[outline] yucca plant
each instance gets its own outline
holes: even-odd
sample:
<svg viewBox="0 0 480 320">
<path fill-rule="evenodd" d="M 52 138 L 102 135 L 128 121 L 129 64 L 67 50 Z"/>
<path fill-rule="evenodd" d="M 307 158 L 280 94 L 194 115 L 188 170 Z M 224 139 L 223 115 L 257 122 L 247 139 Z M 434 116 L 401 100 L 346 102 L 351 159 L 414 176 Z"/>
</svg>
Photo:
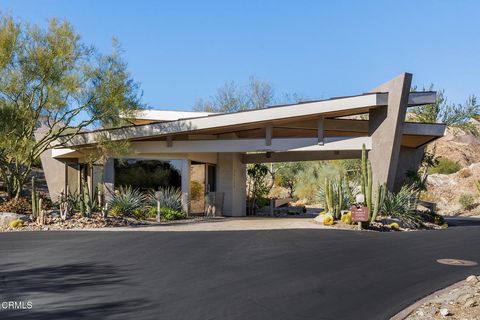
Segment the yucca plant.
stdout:
<svg viewBox="0 0 480 320">
<path fill-rule="evenodd" d="M 399 192 L 395 194 L 389 191 L 386 194 L 382 206 L 382 210 L 383 214 L 400 219 L 406 226 L 411 228 L 418 227 L 422 225 L 422 220 L 415 212 L 412 208 L 411 203 L 412 195 L 416 192 L 412 188 L 407 186 L 403 186 Z"/>
<path fill-rule="evenodd" d="M 110 213 L 114 215 L 129 215 L 133 214 L 135 210 L 143 208 L 148 198 L 138 189 L 133 189 L 129 186 L 126 187 L 120 187 L 118 191 L 111 199 L 108 203 L 108 207 L 110 208 Z"/>
<path fill-rule="evenodd" d="M 160 204 L 161 208 L 167 208 L 178 211 L 183 211 L 182 204 L 182 193 L 179 188 L 171 187 L 165 187 L 167 188 L 162 188 L 157 192 L 160 192 Z M 148 195 L 148 200 L 150 205 L 156 207 L 156 200 L 157 202 L 156 192 L 153 190 L 151 190 Z"/>
</svg>

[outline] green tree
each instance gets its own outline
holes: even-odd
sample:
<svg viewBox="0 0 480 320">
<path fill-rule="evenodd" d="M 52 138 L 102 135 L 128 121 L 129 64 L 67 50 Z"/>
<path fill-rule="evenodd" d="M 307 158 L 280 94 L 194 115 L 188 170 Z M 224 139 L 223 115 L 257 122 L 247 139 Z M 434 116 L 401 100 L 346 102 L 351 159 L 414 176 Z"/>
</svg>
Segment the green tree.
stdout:
<svg viewBox="0 0 480 320">
<path fill-rule="evenodd" d="M 141 107 L 140 100 L 139 85 L 133 81 L 126 69 L 126 64 L 121 57 L 121 50 L 114 40 L 113 51 L 110 55 L 102 55 L 95 48 L 85 45 L 73 28 L 67 21 L 50 20 L 47 28 L 43 29 L 37 26 L 19 22 L 8 16 L 1 16 L 0 21 L 0 172 L 10 197 L 19 197 L 28 178 L 35 160 L 45 151 L 53 146 L 60 135 L 66 135 L 71 138 L 84 129 L 88 128 L 116 126 L 123 122 L 121 115 L 129 116 Z"/>
<path fill-rule="evenodd" d="M 252 215 L 256 213 L 256 209 L 258 200 L 266 196 L 271 189 L 272 185 L 269 181 L 269 171 L 268 167 L 264 164 L 249 164 L 247 167 L 247 186 L 248 208 L 248 212 Z"/>
<path fill-rule="evenodd" d="M 195 110 L 199 111 L 214 112 L 235 112 L 244 110 L 265 108 L 274 101 L 274 91 L 272 87 L 268 82 L 262 81 L 251 75 L 248 85 L 245 87 L 240 87 L 234 81 L 227 82 L 217 90 L 216 94 L 207 99 L 199 99 L 196 103 Z"/>
<path fill-rule="evenodd" d="M 418 122 L 433 123 L 439 122 L 444 123 L 449 127 L 455 130 L 461 130 L 478 136 L 480 133 L 476 125 L 471 120 L 478 117 L 480 113 L 480 105 L 478 104 L 476 96 L 473 95 L 467 98 L 467 101 L 463 104 L 448 103 L 444 90 L 438 90 L 435 103 L 411 108 L 410 113 L 409 120 Z M 433 85 L 428 90 L 433 90 Z"/>
<path fill-rule="evenodd" d="M 288 189 L 289 193 L 289 197 L 294 197 L 295 190 L 297 183 L 299 175 L 304 169 L 307 163 L 303 162 L 288 162 L 286 163 L 282 163 L 276 164 L 277 168 L 275 178 L 275 183 L 280 186 Z"/>
</svg>

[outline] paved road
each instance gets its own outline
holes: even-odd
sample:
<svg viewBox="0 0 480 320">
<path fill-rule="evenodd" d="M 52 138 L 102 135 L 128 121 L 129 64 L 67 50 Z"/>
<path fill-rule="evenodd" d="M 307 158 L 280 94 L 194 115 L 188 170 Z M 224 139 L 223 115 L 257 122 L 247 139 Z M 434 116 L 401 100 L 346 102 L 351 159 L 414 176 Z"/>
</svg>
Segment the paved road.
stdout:
<svg viewBox="0 0 480 320">
<path fill-rule="evenodd" d="M 208 232 L 53 232 L 0 233 L 0 300 L 30 300 L 34 304 L 31 310 L 0 310 L 0 319 L 213 319 L 387 319 L 395 313 L 431 291 L 448 285 L 473 273 L 480 274 L 480 267 L 456 267 L 437 264 L 435 260 L 441 258 L 454 258 L 480 261 L 480 225 L 460 226 L 443 231 L 427 231 L 408 233 L 382 233 L 322 230 L 291 230 Z"/>
</svg>

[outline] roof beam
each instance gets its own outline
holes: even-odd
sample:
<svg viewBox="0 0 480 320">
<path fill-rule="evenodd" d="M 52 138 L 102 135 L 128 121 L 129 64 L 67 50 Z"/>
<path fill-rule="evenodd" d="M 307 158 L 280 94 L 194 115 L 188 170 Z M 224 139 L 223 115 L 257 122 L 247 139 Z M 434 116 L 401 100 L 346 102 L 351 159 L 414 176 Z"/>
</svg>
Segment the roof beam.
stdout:
<svg viewBox="0 0 480 320">
<path fill-rule="evenodd" d="M 254 163 L 269 163 L 280 162 L 303 161 L 328 160 L 343 159 L 361 159 L 361 150 L 347 150 L 345 151 L 314 151 L 292 152 L 265 153 L 249 154 L 244 154 L 242 160 L 243 164 Z"/>
<path fill-rule="evenodd" d="M 184 141 L 180 140 L 176 141 L 172 147 L 168 147 L 166 141 L 133 141 L 130 145 L 131 152 L 134 154 L 148 153 L 147 154 L 168 152 L 173 153 L 219 152 L 275 152 L 290 151 L 294 152 L 299 151 L 326 151 L 349 150 L 361 150 L 363 143 L 369 150 L 371 143 L 371 137 L 326 137 L 323 146 L 318 146 L 316 138 L 302 138 L 272 139 L 271 146 L 265 146 L 265 139 L 246 139 L 206 140 Z"/>
<path fill-rule="evenodd" d="M 272 144 L 272 139 L 273 129 L 272 125 L 268 125 L 265 132 L 266 134 L 265 138 L 265 142 L 266 146 L 271 146 Z"/>
<path fill-rule="evenodd" d="M 317 121 L 317 133 L 318 139 L 317 144 L 320 145 L 324 145 L 324 117 L 320 115 Z"/>
</svg>

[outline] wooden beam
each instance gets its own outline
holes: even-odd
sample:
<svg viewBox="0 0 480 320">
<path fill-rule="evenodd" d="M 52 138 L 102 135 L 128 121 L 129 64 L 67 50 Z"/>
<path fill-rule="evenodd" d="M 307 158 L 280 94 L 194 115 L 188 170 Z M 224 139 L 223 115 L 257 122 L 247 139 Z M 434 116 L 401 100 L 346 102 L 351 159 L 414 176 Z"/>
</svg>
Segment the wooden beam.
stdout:
<svg viewBox="0 0 480 320">
<path fill-rule="evenodd" d="M 304 161 L 329 160 L 342 159 L 361 159 L 361 150 L 347 150 L 345 151 L 294 151 L 284 152 L 266 153 L 248 154 L 244 154 L 242 161 L 244 164 L 253 163 L 268 163 L 281 162 Z"/>
<path fill-rule="evenodd" d="M 317 121 L 317 131 L 318 141 L 318 145 L 324 145 L 324 117 L 320 115 Z"/>
<path fill-rule="evenodd" d="M 167 147 L 171 148 L 172 146 L 173 148 L 173 137 L 170 135 L 166 137 L 166 143 Z"/>
<path fill-rule="evenodd" d="M 266 128 L 265 135 L 265 140 L 266 146 L 271 146 L 272 144 L 272 135 L 273 129 L 272 125 L 268 125 Z"/>
</svg>

